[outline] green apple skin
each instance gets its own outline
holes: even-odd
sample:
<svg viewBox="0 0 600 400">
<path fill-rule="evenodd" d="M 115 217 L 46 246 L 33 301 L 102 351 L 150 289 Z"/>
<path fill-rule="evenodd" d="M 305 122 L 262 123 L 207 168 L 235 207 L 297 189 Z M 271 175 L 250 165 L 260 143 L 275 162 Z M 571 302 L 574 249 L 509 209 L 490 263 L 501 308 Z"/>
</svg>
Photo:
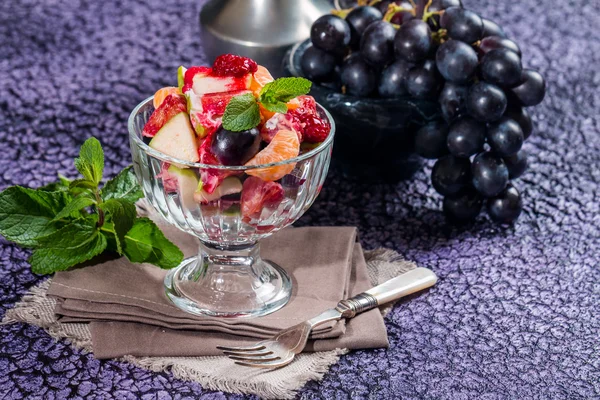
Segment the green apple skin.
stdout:
<svg viewBox="0 0 600 400">
<path fill-rule="evenodd" d="M 199 158 L 197 138 L 187 113 L 181 112 L 169 120 L 156 134 L 149 143 L 149 146 L 165 154 L 178 159 L 191 162 L 198 162 Z"/>
</svg>

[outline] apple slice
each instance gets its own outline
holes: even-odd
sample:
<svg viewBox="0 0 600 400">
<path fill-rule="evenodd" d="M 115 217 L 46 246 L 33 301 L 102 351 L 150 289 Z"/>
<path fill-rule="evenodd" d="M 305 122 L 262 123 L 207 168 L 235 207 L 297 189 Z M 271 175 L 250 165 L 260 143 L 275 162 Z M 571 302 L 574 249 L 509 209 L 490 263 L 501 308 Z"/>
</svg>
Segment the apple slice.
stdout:
<svg viewBox="0 0 600 400">
<path fill-rule="evenodd" d="M 149 145 L 151 147 L 165 154 L 185 161 L 196 162 L 199 160 L 198 147 L 196 136 L 190 122 L 189 115 L 185 112 L 180 112 L 169 120 L 154 136 Z"/>
<path fill-rule="evenodd" d="M 177 192 L 179 196 L 180 204 L 188 210 L 197 208 L 197 204 L 194 199 L 195 193 L 199 183 L 199 179 L 195 171 L 189 168 L 180 168 L 172 164 L 168 169 L 169 178 L 176 179 L 177 185 Z"/>
<path fill-rule="evenodd" d="M 208 93 L 216 93 L 250 89 L 252 81 L 252 74 L 247 74 L 241 77 L 227 76 L 213 76 L 211 68 L 205 67 L 191 67 L 185 72 L 184 81 L 184 85 L 182 89 L 183 93 L 187 93 L 191 89 L 196 95 L 201 96 Z"/>
<path fill-rule="evenodd" d="M 218 199 L 224 196 L 241 192 L 243 187 L 241 182 L 239 178 L 231 176 L 223 180 L 223 181 L 220 185 L 216 187 L 212 193 L 207 193 L 199 184 L 198 189 L 194 194 L 194 199 L 196 202 L 205 204 Z"/>
<path fill-rule="evenodd" d="M 185 74 L 187 70 L 188 69 L 183 66 L 180 66 L 177 71 L 177 77 L 178 87 L 180 90 L 181 91 L 182 90 L 185 83 L 184 84 L 184 80 Z"/>
<path fill-rule="evenodd" d="M 160 104 L 160 105 L 152 114 L 143 129 L 143 135 L 149 137 L 154 137 L 161 128 L 176 115 L 182 112 L 187 112 L 187 104 L 185 96 L 175 93 L 167 95 Z"/>
</svg>

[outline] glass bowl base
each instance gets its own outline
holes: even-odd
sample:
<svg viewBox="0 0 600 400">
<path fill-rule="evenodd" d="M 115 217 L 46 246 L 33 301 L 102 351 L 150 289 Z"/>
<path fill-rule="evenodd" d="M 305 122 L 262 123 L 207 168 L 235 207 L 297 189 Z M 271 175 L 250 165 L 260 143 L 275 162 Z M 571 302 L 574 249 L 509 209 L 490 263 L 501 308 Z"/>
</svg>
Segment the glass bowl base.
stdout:
<svg viewBox="0 0 600 400">
<path fill-rule="evenodd" d="M 164 280 L 164 284 L 166 295 L 176 306 L 186 312 L 197 315 L 230 318 L 247 318 L 263 316 L 271 313 L 283 307 L 289 301 L 292 290 L 292 282 L 287 273 L 277 264 L 257 258 L 244 258 L 223 257 L 219 259 L 201 254 L 200 256 L 189 258 L 183 261 L 179 266 L 168 273 Z"/>
</svg>

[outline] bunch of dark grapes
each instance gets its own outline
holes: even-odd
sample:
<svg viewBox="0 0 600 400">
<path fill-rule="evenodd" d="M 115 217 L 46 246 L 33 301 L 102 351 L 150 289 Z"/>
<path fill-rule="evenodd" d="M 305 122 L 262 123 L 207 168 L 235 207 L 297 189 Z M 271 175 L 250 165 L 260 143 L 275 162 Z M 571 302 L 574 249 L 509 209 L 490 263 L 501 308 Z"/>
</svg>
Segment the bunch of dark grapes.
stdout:
<svg viewBox="0 0 600 400">
<path fill-rule="evenodd" d="M 439 102 L 440 118 L 425 124 L 415 135 L 415 151 L 424 158 L 437 159 L 432 171 L 432 182 L 434 189 L 444 196 L 443 211 L 451 221 L 463 222 L 475 219 L 485 205 L 491 218 L 498 223 L 510 223 L 517 219 L 523 209 L 521 195 L 511 181 L 523 174 L 527 167 L 527 156 L 521 145 L 532 133 L 532 120 L 527 108 L 541 103 L 545 94 L 545 81 L 537 71 L 522 67 L 520 46 L 508 38 L 500 26 L 463 7 L 460 0 L 421 0 L 416 3 L 410 0 L 391 1 L 379 0 L 366 1 L 338 0 L 342 7 L 353 7 L 319 18 L 311 27 L 311 45 L 302 56 L 301 64 L 304 74 L 310 79 L 349 94 L 362 97 L 408 97 Z"/>
</svg>

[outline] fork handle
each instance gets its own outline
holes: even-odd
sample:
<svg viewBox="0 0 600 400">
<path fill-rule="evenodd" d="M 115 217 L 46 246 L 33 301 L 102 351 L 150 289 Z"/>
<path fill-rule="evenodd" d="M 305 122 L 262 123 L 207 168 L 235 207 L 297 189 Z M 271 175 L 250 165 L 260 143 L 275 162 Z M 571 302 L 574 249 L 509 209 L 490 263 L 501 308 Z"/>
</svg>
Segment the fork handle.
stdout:
<svg viewBox="0 0 600 400">
<path fill-rule="evenodd" d="M 396 277 L 351 298 L 339 302 L 336 308 L 341 312 L 343 317 L 351 318 L 360 313 L 427 288 L 433 286 L 437 281 L 437 276 L 431 270 L 419 267 Z"/>
</svg>

